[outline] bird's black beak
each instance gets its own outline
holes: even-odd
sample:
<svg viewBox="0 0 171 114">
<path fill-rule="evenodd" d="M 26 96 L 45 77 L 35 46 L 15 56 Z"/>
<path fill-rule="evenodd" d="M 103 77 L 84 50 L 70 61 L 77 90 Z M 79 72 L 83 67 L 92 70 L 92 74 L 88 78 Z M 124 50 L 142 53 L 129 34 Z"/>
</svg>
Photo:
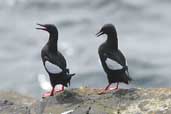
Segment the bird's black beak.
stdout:
<svg viewBox="0 0 171 114">
<path fill-rule="evenodd" d="M 38 25 L 42 27 L 42 28 L 38 27 L 35 29 L 41 30 L 48 31 L 46 27 L 46 25 L 40 24 L 36 24 Z"/>
<path fill-rule="evenodd" d="M 103 34 L 105 33 L 103 31 L 99 31 L 96 35 L 98 37 L 102 35 Z"/>
</svg>

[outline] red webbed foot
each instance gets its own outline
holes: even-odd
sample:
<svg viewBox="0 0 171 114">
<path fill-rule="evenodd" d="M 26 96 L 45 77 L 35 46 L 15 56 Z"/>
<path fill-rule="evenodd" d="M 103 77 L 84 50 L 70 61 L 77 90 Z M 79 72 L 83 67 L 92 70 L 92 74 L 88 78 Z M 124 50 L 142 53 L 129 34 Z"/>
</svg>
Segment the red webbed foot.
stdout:
<svg viewBox="0 0 171 114">
<path fill-rule="evenodd" d="M 60 93 L 64 91 L 64 87 L 63 85 L 61 89 L 58 89 L 52 88 L 52 91 L 51 92 L 47 92 L 42 95 L 42 98 L 46 98 L 52 96 L 53 96 L 58 93 Z"/>
<path fill-rule="evenodd" d="M 112 92 L 113 91 L 118 91 L 119 90 L 118 86 L 119 86 L 119 83 L 117 83 L 117 86 L 114 88 L 110 87 L 111 84 L 110 84 L 104 89 L 100 92 L 98 94 L 100 95 Z"/>
<path fill-rule="evenodd" d="M 50 92 L 47 92 L 43 94 L 42 97 L 42 98 L 46 98 L 54 95 Z"/>
</svg>

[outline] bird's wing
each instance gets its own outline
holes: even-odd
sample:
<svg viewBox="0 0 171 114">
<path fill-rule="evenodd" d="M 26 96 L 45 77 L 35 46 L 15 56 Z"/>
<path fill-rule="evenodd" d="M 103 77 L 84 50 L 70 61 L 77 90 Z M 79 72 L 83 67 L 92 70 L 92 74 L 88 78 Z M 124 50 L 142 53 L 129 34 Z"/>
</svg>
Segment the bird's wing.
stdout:
<svg viewBox="0 0 171 114">
<path fill-rule="evenodd" d="M 120 50 L 116 51 L 110 52 L 106 52 L 106 55 L 110 58 L 118 63 L 124 67 L 127 66 L 127 62 L 126 59 Z"/>
<path fill-rule="evenodd" d="M 45 67 L 48 72 L 54 74 L 61 73 L 63 70 L 58 66 L 54 64 L 47 60 L 45 62 Z"/>
<path fill-rule="evenodd" d="M 61 66 L 61 68 L 65 69 L 67 66 L 65 57 L 59 52 L 58 51 L 58 56 L 61 58 L 59 62 L 60 62 Z"/>
<path fill-rule="evenodd" d="M 126 67 L 127 67 L 127 63 L 125 58 L 123 54 L 119 51 L 114 51 L 110 52 L 105 52 L 104 54 L 105 58 L 105 62 L 108 68 L 112 70 L 120 70 Z"/>
<path fill-rule="evenodd" d="M 106 64 L 109 69 L 114 70 L 120 70 L 124 67 L 123 66 L 119 64 L 119 63 L 114 60 L 110 58 L 107 58 L 105 61 Z"/>
</svg>

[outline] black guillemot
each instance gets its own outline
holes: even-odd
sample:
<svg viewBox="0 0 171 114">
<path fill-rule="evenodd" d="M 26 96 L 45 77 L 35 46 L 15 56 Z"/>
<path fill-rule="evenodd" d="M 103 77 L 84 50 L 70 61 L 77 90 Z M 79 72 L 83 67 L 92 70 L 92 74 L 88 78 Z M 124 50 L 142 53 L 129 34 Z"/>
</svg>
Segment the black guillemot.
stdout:
<svg viewBox="0 0 171 114">
<path fill-rule="evenodd" d="M 98 50 L 99 55 L 103 68 L 107 75 L 108 81 L 109 83 L 105 89 L 101 92 L 98 94 L 101 94 L 112 91 L 113 90 L 117 90 L 119 85 L 119 82 L 122 82 L 128 84 L 130 80 L 131 82 L 131 77 L 129 75 L 128 71 L 128 67 L 126 59 L 122 53 L 118 48 L 118 42 L 117 33 L 115 27 L 111 24 L 105 24 L 97 34 L 96 33 L 97 37 L 98 37 L 104 34 L 108 35 L 107 36 L 107 40 L 102 44 L 100 46 Z M 110 85 L 113 83 L 117 83 L 117 86 L 114 88 L 110 88 Z"/>
<path fill-rule="evenodd" d="M 59 92 L 64 91 L 64 86 L 67 87 L 68 87 L 68 84 L 70 84 L 71 77 L 75 75 L 76 74 L 71 74 L 69 73 L 69 69 L 67 68 L 67 64 L 65 59 L 63 55 L 58 51 L 58 31 L 55 25 L 51 24 L 37 24 L 42 27 L 38 28 L 35 29 L 38 29 L 43 30 L 48 32 L 49 34 L 49 39 L 48 41 L 41 51 L 41 56 L 43 63 L 45 69 L 49 75 L 50 80 L 52 88 L 51 92 L 46 92 L 48 93 L 43 94 L 43 97 L 53 96 L 55 93 Z M 63 87 L 59 90 L 56 90 L 55 87 L 57 84 L 61 84 L 62 86 Z"/>
</svg>

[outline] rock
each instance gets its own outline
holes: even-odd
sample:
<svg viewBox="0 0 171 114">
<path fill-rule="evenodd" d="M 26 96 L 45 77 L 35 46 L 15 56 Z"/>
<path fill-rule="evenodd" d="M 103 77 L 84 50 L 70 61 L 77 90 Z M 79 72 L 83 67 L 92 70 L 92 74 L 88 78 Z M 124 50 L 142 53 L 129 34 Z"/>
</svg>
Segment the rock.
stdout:
<svg viewBox="0 0 171 114">
<path fill-rule="evenodd" d="M 86 88 L 83 88 L 79 89 L 73 89 L 65 90 L 65 92 L 56 95 L 52 97 L 46 98 L 41 100 L 37 100 L 37 101 L 33 99 L 28 97 L 24 97 L 18 94 L 12 94 L 7 97 L 3 98 L 0 97 L 1 98 L 0 103 L 0 114 L 11 114 L 10 111 L 17 112 L 17 111 L 21 113 L 11 113 L 14 114 L 171 114 L 171 89 L 163 88 L 141 89 L 121 89 L 117 91 L 102 95 L 98 95 L 97 92 L 100 90 L 96 89 Z M 13 96 L 21 96 L 17 98 L 12 97 Z M 5 113 L 1 113 L 2 110 Z"/>
<path fill-rule="evenodd" d="M 30 110 L 31 112 L 30 108 L 32 104 L 35 100 L 30 97 L 27 97 L 19 94 L 15 92 L 0 92 L 0 114 L 30 114 Z"/>
<path fill-rule="evenodd" d="M 127 89 L 129 90 L 124 89 L 118 90 L 118 91 L 102 95 L 98 95 L 97 92 L 100 90 L 87 88 L 83 88 L 81 89 L 75 89 L 67 90 L 63 93 L 59 94 L 54 97 L 49 98 L 44 100 L 47 104 L 44 110 L 43 114 L 47 114 L 51 112 L 53 114 L 60 114 L 65 111 L 73 109 L 74 111 L 70 114 L 159 114 L 157 113 L 164 114 L 169 114 L 171 109 L 171 89 L 163 89 L 165 88 L 158 89 L 152 88 L 154 89 Z"/>
</svg>

